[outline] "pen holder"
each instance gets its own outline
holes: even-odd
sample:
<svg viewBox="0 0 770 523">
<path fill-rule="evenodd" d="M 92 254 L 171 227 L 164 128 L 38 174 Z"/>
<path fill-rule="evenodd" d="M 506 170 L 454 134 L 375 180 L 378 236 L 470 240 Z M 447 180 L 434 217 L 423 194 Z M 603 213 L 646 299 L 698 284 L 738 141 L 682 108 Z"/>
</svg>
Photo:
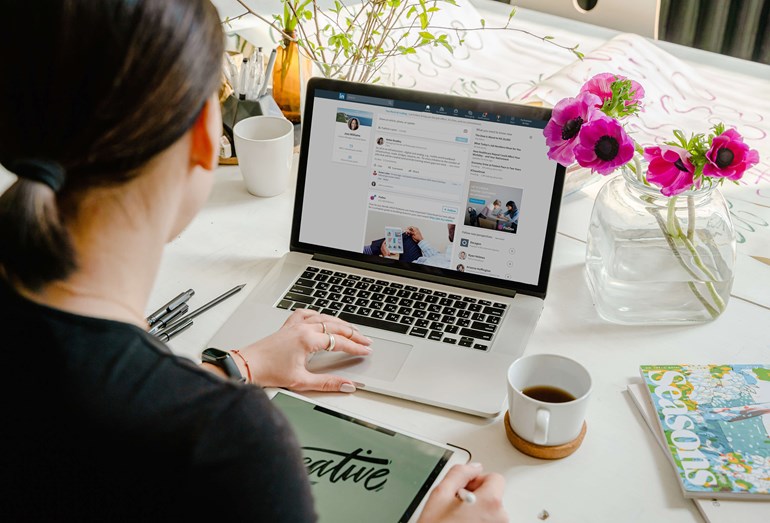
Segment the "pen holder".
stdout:
<svg viewBox="0 0 770 523">
<path fill-rule="evenodd" d="M 220 165 L 238 165 L 237 155 L 233 133 L 233 129 L 236 123 L 245 118 L 263 115 L 283 117 L 282 112 L 270 93 L 255 100 L 242 100 L 233 94 L 227 97 L 221 105 L 222 110 L 223 132 L 219 161 Z"/>
</svg>

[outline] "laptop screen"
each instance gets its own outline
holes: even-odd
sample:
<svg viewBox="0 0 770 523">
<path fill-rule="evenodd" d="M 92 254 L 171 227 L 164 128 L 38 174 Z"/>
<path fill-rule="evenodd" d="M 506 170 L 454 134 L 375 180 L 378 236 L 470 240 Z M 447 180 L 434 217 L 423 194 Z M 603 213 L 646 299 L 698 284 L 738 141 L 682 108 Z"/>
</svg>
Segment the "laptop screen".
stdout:
<svg viewBox="0 0 770 523">
<path fill-rule="evenodd" d="M 309 84 L 304 123 L 292 248 L 405 269 L 418 275 L 436 274 L 463 282 L 473 282 L 545 294 L 564 174 L 563 167 L 548 159 L 542 131 L 551 115 L 549 110 L 417 91 L 315 79 Z"/>
</svg>

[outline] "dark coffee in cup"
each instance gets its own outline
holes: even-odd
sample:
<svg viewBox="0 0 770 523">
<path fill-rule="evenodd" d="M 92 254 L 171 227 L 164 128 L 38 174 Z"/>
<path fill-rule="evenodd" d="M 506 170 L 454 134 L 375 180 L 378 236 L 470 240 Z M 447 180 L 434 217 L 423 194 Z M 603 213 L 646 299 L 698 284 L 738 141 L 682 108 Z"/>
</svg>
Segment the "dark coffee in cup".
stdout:
<svg viewBox="0 0 770 523">
<path fill-rule="evenodd" d="M 564 403 L 575 400 L 577 398 L 565 390 L 557 387 L 549 386 L 531 386 L 522 390 L 522 393 L 527 396 L 536 400 L 549 403 Z"/>
</svg>

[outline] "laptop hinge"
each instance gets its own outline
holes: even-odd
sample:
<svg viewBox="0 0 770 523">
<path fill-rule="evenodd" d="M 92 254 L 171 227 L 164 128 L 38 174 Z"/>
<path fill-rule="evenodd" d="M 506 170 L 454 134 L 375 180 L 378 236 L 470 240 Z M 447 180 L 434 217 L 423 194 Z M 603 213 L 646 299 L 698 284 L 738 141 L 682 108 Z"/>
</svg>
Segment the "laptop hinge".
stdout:
<svg viewBox="0 0 770 523">
<path fill-rule="evenodd" d="M 379 272 L 420 280 L 433 282 L 451 286 L 510 297 L 517 295 L 515 290 L 501 288 L 491 285 L 474 282 L 468 282 L 431 274 L 413 272 L 399 268 L 386 266 L 322 254 L 314 254 L 312 258 L 314 260 Z"/>
</svg>

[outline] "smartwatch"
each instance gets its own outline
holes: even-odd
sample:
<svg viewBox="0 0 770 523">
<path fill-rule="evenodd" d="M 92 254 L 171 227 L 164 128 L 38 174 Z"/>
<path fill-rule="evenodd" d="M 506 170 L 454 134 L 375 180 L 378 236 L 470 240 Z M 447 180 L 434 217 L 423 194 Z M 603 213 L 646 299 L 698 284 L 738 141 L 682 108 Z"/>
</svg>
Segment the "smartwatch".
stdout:
<svg viewBox="0 0 770 523">
<path fill-rule="evenodd" d="M 230 353 L 216 348 L 206 348 L 201 355 L 202 362 L 209 363 L 222 369 L 228 377 L 243 383 L 247 381 L 242 375 L 238 368 L 238 367 Z"/>
</svg>

